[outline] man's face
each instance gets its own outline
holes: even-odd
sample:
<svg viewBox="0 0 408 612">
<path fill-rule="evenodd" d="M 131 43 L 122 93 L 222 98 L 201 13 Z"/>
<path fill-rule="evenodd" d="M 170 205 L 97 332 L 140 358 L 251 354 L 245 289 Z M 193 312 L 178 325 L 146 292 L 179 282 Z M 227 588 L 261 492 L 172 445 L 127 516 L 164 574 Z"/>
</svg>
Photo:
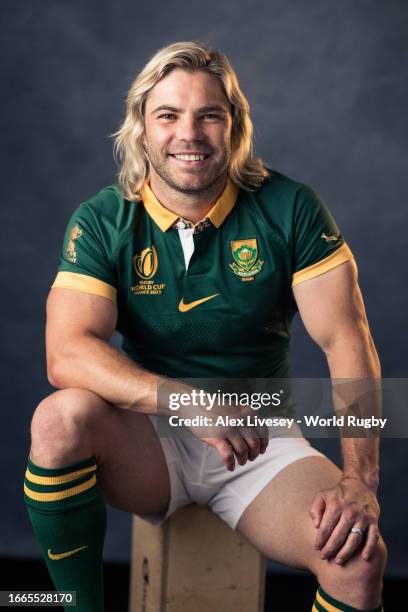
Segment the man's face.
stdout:
<svg viewBox="0 0 408 612">
<path fill-rule="evenodd" d="M 195 194 L 206 190 L 217 182 L 225 181 L 230 155 L 230 146 L 232 121 L 229 103 L 217 78 L 203 71 L 190 72 L 177 68 L 155 85 L 148 95 L 145 108 L 145 128 L 144 143 L 150 163 L 150 175 L 161 178 L 168 186 L 182 193 Z"/>
</svg>

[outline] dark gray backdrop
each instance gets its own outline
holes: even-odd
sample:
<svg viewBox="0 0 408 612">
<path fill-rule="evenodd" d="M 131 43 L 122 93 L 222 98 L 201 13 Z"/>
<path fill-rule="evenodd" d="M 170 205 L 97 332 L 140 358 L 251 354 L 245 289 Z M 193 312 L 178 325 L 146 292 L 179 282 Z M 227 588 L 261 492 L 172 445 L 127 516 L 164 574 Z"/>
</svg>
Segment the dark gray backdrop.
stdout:
<svg viewBox="0 0 408 612">
<path fill-rule="evenodd" d="M 2 336 L 3 407 L 1 445 L 0 556 L 39 556 L 22 503 L 22 481 L 29 440 L 29 420 L 36 405 L 51 389 L 46 380 L 43 335 L 45 299 L 56 270 L 63 231 L 69 215 L 79 203 L 113 180 L 115 171 L 108 135 L 117 128 L 124 111 L 124 98 L 132 78 L 156 49 L 176 40 L 198 39 L 223 49 L 229 55 L 250 102 L 256 130 L 256 149 L 272 167 L 312 186 L 326 200 L 356 257 L 372 331 L 381 357 L 384 377 L 407 376 L 406 195 L 408 122 L 407 63 L 408 4 L 403 0 L 328 0 L 210 1 L 137 3 L 130 0 L 12 2 L 3 0 L 1 33 L 2 137 Z M 384 440 L 382 447 L 382 529 L 390 549 L 389 574 L 407 574 L 406 463 L 407 440 Z M 323 357 L 297 322 L 293 344 L 294 372 L 299 376 L 325 376 L 326 368 Z M 112 510 L 106 552 L 107 559 L 127 559 L 129 554 L 129 516 Z M 338 459 L 334 444 L 322 441 L 319 446 Z"/>
</svg>

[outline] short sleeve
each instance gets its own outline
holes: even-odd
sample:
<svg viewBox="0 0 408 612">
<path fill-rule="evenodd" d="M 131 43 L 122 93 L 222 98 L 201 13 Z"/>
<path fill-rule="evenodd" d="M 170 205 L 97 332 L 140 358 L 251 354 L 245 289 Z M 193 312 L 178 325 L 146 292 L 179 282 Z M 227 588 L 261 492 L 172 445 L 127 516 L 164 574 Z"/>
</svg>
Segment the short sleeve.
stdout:
<svg viewBox="0 0 408 612">
<path fill-rule="evenodd" d="M 52 287 L 68 288 L 101 296 L 116 302 L 116 280 L 111 258 L 114 240 L 108 227 L 104 227 L 103 219 L 98 216 L 88 203 L 83 203 L 74 213 L 69 221 L 65 232 L 57 275 Z"/>
<path fill-rule="evenodd" d="M 303 186 L 297 193 L 294 212 L 293 231 L 292 287 L 299 283 L 324 273 L 348 260 L 353 260 L 353 256 L 336 223 L 324 202 L 310 188 Z"/>
</svg>

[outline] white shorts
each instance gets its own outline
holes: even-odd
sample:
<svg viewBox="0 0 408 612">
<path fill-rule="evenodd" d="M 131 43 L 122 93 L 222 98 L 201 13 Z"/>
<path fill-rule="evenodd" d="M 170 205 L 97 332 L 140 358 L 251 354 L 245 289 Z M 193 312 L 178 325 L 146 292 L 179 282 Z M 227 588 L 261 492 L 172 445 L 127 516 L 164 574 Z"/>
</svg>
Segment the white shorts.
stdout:
<svg viewBox="0 0 408 612">
<path fill-rule="evenodd" d="M 241 466 L 237 464 L 233 472 L 227 470 L 218 453 L 214 448 L 192 436 L 177 435 L 177 428 L 167 425 L 166 418 L 153 415 L 148 415 L 156 430 L 158 425 L 157 419 L 161 419 L 159 436 L 170 475 L 170 501 L 167 511 L 162 513 L 140 514 L 141 517 L 154 525 L 161 525 L 177 508 L 193 503 L 210 506 L 211 510 L 222 518 L 234 530 L 245 509 L 271 480 L 284 468 L 299 459 L 311 456 L 325 456 L 310 445 L 298 428 L 296 433 L 291 433 L 299 437 L 288 437 L 287 430 L 275 428 L 265 453 Z M 169 429 L 167 436 L 163 435 L 163 426 Z"/>
</svg>

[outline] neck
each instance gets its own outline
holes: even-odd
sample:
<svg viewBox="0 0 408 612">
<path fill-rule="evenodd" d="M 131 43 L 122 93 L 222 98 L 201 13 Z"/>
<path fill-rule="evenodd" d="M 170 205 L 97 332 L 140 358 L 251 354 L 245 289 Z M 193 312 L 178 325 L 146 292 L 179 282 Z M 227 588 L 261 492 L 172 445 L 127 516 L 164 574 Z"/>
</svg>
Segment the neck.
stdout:
<svg viewBox="0 0 408 612">
<path fill-rule="evenodd" d="M 225 187 L 227 180 L 227 174 L 223 174 L 216 182 L 207 189 L 197 193 L 189 194 L 183 193 L 173 188 L 166 183 L 155 173 L 151 173 L 150 177 L 150 187 L 157 198 L 164 207 L 181 217 L 193 223 L 197 223 L 203 219 L 211 209 Z"/>
</svg>

